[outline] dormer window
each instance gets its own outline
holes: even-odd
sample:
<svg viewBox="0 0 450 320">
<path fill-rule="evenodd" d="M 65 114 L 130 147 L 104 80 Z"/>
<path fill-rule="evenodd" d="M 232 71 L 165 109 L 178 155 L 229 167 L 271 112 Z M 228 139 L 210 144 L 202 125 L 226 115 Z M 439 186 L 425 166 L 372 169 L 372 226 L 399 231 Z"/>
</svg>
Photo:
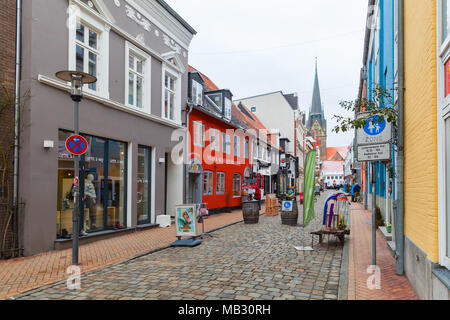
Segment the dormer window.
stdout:
<svg viewBox="0 0 450 320">
<path fill-rule="evenodd" d="M 201 84 L 194 80 L 192 80 L 192 100 L 195 105 L 203 105 L 203 87 Z"/>
<path fill-rule="evenodd" d="M 215 103 L 215 104 L 221 111 L 222 107 L 222 94 L 220 93 L 216 94 L 211 94 L 207 96 Z"/>
<path fill-rule="evenodd" d="M 226 98 L 225 99 L 225 107 L 224 114 L 227 119 L 231 119 L 232 113 L 232 103 L 230 99 Z"/>
</svg>

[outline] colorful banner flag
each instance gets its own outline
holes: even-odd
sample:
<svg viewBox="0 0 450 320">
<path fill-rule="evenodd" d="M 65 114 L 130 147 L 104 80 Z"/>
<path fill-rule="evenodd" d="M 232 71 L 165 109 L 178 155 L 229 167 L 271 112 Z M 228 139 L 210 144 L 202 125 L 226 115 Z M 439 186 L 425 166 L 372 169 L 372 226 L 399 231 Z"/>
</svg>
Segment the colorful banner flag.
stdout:
<svg viewBox="0 0 450 320">
<path fill-rule="evenodd" d="M 314 199 L 315 195 L 314 191 L 315 183 L 316 158 L 317 150 L 312 150 L 307 154 L 305 166 L 304 183 L 304 212 L 303 216 L 304 220 L 304 228 L 315 218 L 314 205 Z"/>
</svg>

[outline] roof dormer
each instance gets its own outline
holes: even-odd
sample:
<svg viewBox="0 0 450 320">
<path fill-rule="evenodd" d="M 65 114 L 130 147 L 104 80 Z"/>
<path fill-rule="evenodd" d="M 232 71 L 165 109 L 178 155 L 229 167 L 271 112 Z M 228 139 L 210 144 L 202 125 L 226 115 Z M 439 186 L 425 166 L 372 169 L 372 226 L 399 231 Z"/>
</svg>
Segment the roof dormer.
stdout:
<svg viewBox="0 0 450 320">
<path fill-rule="evenodd" d="M 188 96 L 192 102 L 196 105 L 198 105 L 202 106 L 203 104 L 204 84 L 204 80 L 200 74 L 200 73 L 196 71 L 194 72 L 189 72 L 188 79 Z"/>
<path fill-rule="evenodd" d="M 218 110 L 227 120 L 231 120 L 232 114 L 232 98 L 233 96 L 230 90 L 226 89 L 221 89 L 223 90 L 210 91 L 205 93 L 206 96 L 212 101 L 214 105 Z"/>
</svg>

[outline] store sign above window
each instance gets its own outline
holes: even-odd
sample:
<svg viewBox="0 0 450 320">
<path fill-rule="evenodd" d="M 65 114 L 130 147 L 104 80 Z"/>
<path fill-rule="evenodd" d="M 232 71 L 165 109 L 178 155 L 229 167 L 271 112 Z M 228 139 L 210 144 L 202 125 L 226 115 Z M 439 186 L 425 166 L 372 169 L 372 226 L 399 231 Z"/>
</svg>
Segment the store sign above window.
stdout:
<svg viewBox="0 0 450 320">
<path fill-rule="evenodd" d="M 197 160 L 199 159 L 193 158 L 188 168 L 188 172 L 194 174 L 198 174 L 203 173 L 203 169 L 201 163 Z"/>
</svg>

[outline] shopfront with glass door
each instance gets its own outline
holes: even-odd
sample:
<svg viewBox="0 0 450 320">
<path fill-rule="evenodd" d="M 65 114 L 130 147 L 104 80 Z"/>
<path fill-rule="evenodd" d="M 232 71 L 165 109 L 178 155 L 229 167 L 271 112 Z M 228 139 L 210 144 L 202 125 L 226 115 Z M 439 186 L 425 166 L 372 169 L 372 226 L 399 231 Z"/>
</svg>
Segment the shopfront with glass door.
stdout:
<svg viewBox="0 0 450 320">
<path fill-rule="evenodd" d="M 80 157 L 80 175 L 79 179 L 80 193 L 80 231 L 91 233 L 108 230 L 115 230 L 124 229 L 126 225 L 127 175 L 127 143 L 109 139 L 82 134 L 88 142 L 89 146 L 88 151 Z M 72 215 L 74 206 L 73 195 L 74 187 L 73 183 L 74 167 L 74 157 L 65 149 L 65 142 L 72 133 L 64 130 L 59 130 L 58 155 L 58 164 L 57 229 L 57 238 L 69 238 L 72 233 Z"/>
</svg>

